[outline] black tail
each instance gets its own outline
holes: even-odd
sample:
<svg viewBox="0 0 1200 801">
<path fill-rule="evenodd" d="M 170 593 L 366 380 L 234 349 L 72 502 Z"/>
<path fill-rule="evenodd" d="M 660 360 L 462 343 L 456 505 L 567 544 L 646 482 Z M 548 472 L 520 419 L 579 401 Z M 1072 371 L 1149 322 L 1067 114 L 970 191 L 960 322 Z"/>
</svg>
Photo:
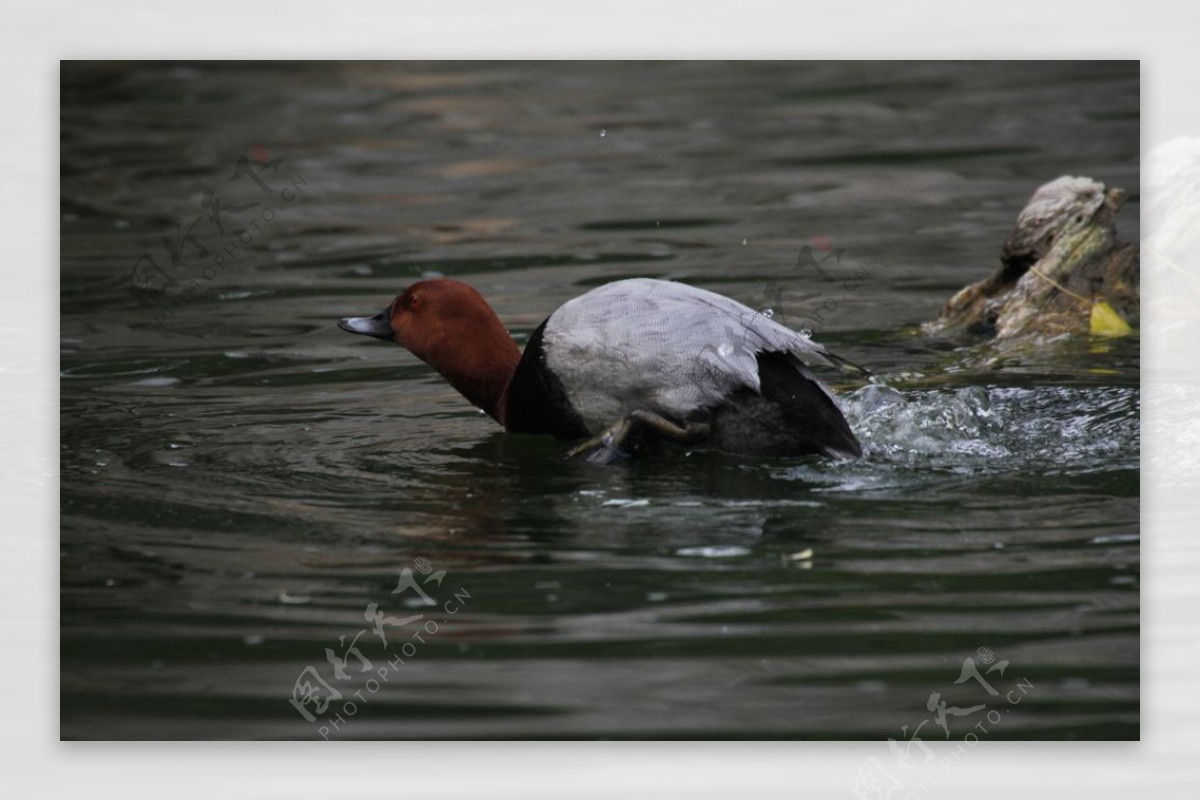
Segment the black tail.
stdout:
<svg viewBox="0 0 1200 801">
<path fill-rule="evenodd" d="M 726 405 L 714 410 L 712 443 L 729 452 L 768 456 L 789 456 L 820 454 L 838 457 L 861 457 L 861 446 L 828 390 L 795 356 L 781 353 L 759 353 L 757 359 L 760 383 L 760 393 L 747 389 L 736 394 Z"/>
</svg>

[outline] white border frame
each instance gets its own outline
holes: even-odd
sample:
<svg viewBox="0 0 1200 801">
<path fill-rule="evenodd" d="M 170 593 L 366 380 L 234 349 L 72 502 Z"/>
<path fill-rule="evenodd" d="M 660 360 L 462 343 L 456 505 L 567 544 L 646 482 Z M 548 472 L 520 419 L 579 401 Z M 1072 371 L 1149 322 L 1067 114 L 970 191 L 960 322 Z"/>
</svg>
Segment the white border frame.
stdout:
<svg viewBox="0 0 1200 801">
<path fill-rule="evenodd" d="M 0 532 L 0 637 L 8 657 L 0 661 L 2 792 L 40 797 L 357 796 L 547 798 L 652 796 L 664 798 L 848 796 L 865 757 L 879 754 L 879 744 L 797 743 L 456 743 L 58 743 L 58 373 L 58 60 L 81 58 L 745 58 L 1140 58 L 1143 62 L 1143 152 L 1178 135 L 1200 135 L 1196 97 L 1200 6 L 1176 1 L 962 3 L 949 0 L 824 4 L 817 10 L 797 2 L 686 3 L 615 0 L 571 5 L 561 2 L 443 2 L 416 7 L 400 2 L 275 2 L 256 5 L 226 0 L 151 3 L 52 1 L 5 6 L 1 27 L 0 204 L 6 237 L 0 298 L 0 400 L 5 458 L 0 464 L 0 494 L 9 523 Z M 1168 381 L 1197 387 L 1200 371 L 1191 355 L 1194 327 L 1158 336 L 1151 319 L 1143 334 L 1144 452 L 1156 454 L 1144 463 L 1143 743 L 981 744 L 928 797 L 1118 796 L 1157 797 L 1200 793 L 1200 763 L 1194 752 L 1200 725 L 1200 694 L 1193 680 L 1200 651 L 1200 532 L 1188 531 L 1200 508 L 1197 475 L 1166 475 L 1169 466 L 1197 461 L 1181 457 L 1189 436 L 1200 443 L 1200 425 L 1164 431 L 1156 420 L 1200 419 L 1200 408 L 1157 416 L 1151 396 Z M 1179 292 L 1144 278 L 1144 297 Z"/>
</svg>

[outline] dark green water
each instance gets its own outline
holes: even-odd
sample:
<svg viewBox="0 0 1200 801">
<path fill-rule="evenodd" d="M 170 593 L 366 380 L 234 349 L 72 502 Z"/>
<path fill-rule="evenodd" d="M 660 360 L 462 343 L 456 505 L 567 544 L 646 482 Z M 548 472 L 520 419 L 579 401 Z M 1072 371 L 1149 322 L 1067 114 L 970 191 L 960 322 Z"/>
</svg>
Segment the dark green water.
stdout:
<svg viewBox="0 0 1200 801">
<path fill-rule="evenodd" d="M 945 713 L 946 735 L 958 739 L 994 712 L 987 739 L 1137 739 L 1139 731 L 1139 342 L 1078 342 L 982 368 L 976 354 L 912 334 L 958 287 L 989 272 L 1017 213 L 1037 185 L 1068 172 L 1129 189 L 1122 234 L 1138 237 L 1139 75 L 1136 64 L 322 64 L 66 65 L 61 76 L 61 733 L 64 738 L 906 738 L 944 739 L 932 694 L 966 714 Z M 856 462 L 753 460 L 686 451 L 609 469 L 562 461 L 562 443 L 503 433 L 401 348 L 338 332 L 336 317 L 376 312 L 407 284 L 428 274 L 463 278 L 481 289 L 520 342 L 560 303 L 607 280 L 636 275 L 685 280 L 764 308 L 876 372 L 892 390 L 831 377 L 869 454 Z M 835 281 L 794 264 L 805 244 Z M 996 695 L 962 671 L 969 660 Z"/>
</svg>

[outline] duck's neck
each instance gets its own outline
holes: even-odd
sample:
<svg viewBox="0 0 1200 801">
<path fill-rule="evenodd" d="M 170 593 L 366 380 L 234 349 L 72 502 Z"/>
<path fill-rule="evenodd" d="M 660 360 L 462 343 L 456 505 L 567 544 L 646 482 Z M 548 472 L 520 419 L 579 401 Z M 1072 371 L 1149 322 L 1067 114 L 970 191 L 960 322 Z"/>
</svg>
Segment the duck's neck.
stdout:
<svg viewBox="0 0 1200 801">
<path fill-rule="evenodd" d="M 465 377 L 447 377 L 450 384 L 474 405 L 481 409 L 503 426 L 506 422 L 506 405 L 508 389 L 521 358 L 521 352 L 513 342 L 511 352 L 503 354 L 504 358 L 481 365 L 479 371 Z"/>
<path fill-rule="evenodd" d="M 468 350 L 456 348 L 450 363 L 429 361 L 459 393 L 502 425 L 506 424 L 506 405 L 508 389 L 521 358 L 521 350 L 497 318 L 485 336 L 473 336 L 470 341 L 478 343 Z"/>
</svg>

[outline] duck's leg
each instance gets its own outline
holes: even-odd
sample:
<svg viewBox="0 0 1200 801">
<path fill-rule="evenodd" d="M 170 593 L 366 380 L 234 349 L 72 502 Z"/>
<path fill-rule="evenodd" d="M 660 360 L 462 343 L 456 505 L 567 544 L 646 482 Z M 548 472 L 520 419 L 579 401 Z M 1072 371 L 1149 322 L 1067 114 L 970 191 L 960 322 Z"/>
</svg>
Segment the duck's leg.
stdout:
<svg viewBox="0 0 1200 801">
<path fill-rule="evenodd" d="M 622 448 L 634 434 L 649 431 L 665 439 L 685 444 L 693 444 L 709 437 L 711 427 L 706 420 L 688 420 L 682 425 L 654 412 L 637 409 L 613 425 L 603 433 L 580 444 L 567 453 L 567 457 L 572 458 L 592 450 L 588 457 L 589 462 L 607 464 L 628 455 Z"/>
<path fill-rule="evenodd" d="M 711 427 L 707 419 L 693 418 L 685 421 L 682 426 L 656 413 L 640 409 L 632 412 L 625 420 L 632 420 L 635 425 L 650 429 L 664 438 L 672 440 L 685 445 L 697 443 L 707 438 L 711 432 Z"/>
<path fill-rule="evenodd" d="M 588 457 L 587 461 L 607 464 L 624 455 L 619 446 L 628 438 L 632 430 L 632 422 L 630 417 L 626 417 L 615 423 L 602 433 L 586 440 L 568 451 L 565 458 L 572 459 L 590 451 L 594 451 Z"/>
</svg>

